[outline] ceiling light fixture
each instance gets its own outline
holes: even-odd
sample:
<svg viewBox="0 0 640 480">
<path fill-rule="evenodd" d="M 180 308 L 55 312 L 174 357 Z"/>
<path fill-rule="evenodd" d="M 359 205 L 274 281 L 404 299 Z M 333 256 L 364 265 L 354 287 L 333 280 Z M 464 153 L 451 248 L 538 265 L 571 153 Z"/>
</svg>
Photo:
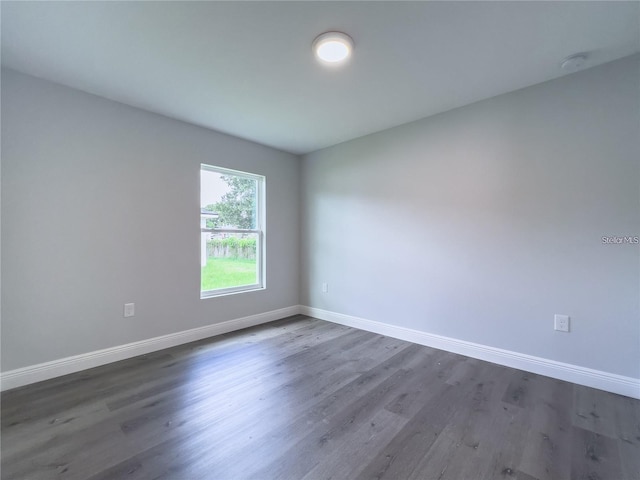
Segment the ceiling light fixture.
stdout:
<svg viewBox="0 0 640 480">
<path fill-rule="evenodd" d="M 353 40 L 346 34 L 339 32 L 327 32 L 317 36 L 312 45 L 313 50 L 318 59 L 324 63 L 331 64 L 339 64 L 344 62 L 349 58 L 354 47 Z"/>
</svg>

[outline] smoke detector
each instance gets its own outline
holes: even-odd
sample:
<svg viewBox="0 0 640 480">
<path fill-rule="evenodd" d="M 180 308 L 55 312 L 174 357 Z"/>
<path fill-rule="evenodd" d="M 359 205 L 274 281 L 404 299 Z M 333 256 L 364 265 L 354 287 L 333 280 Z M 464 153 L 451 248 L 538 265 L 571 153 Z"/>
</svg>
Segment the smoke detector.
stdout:
<svg viewBox="0 0 640 480">
<path fill-rule="evenodd" d="M 560 65 L 563 70 L 572 71 L 576 71 L 582 68 L 586 62 L 588 58 L 588 53 L 578 53 L 569 56 L 564 59 Z"/>
</svg>

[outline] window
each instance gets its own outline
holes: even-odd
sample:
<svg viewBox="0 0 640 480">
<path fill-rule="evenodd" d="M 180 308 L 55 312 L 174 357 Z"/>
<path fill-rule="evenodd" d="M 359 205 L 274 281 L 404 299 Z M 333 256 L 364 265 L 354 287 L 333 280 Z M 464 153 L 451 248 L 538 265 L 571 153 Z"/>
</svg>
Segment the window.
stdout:
<svg viewBox="0 0 640 480">
<path fill-rule="evenodd" d="M 264 288 L 264 203 L 265 177 L 203 164 L 200 171 L 201 265 L 201 298 Z"/>
</svg>

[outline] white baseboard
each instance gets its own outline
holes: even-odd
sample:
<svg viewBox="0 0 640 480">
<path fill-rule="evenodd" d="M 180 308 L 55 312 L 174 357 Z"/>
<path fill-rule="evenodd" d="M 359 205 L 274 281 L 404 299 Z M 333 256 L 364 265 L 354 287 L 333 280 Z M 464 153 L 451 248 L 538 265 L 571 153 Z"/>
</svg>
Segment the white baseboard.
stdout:
<svg viewBox="0 0 640 480">
<path fill-rule="evenodd" d="M 306 306 L 300 306 L 300 313 L 316 318 L 380 334 L 439 349 L 546 376 L 635 398 L 640 400 L 640 379 L 628 377 L 511 351 L 460 340 L 352 316 Z"/>
<path fill-rule="evenodd" d="M 301 313 L 316 318 L 440 349 L 506 366 L 523 370 L 635 398 L 640 400 L 640 379 L 628 377 L 506 350 L 419 331 L 311 307 L 298 305 L 289 307 L 140 341 L 8 371 L 0 374 L 0 391 L 11 389 L 140 355 L 269 322 Z"/>
<path fill-rule="evenodd" d="M 0 373 L 0 391 L 6 390 L 72 373 L 136 356 L 230 332 L 273 321 L 301 313 L 299 305 L 280 309 L 179 332 L 91 352 Z"/>
</svg>

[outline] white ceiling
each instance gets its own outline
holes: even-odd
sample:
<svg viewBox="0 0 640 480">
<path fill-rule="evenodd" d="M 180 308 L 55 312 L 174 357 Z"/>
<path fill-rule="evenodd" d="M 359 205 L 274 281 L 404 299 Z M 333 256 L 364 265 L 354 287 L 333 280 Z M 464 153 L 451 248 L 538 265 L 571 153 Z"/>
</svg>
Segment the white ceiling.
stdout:
<svg viewBox="0 0 640 480">
<path fill-rule="evenodd" d="M 566 74 L 558 65 L 564 57 L 579 52 L 590 52 L 589 68 L 640 51 L 640 2 L 393 2 L 237 2 L 2 2 L 2 65 L 101 96 L 298 154 L 315 150 Z M 318 64 L 311 55 L 311 43 L 318 34 L 328 30 L 345 31 L 356 41 L 353 62 L 337 70 Z"/>
</svg>

